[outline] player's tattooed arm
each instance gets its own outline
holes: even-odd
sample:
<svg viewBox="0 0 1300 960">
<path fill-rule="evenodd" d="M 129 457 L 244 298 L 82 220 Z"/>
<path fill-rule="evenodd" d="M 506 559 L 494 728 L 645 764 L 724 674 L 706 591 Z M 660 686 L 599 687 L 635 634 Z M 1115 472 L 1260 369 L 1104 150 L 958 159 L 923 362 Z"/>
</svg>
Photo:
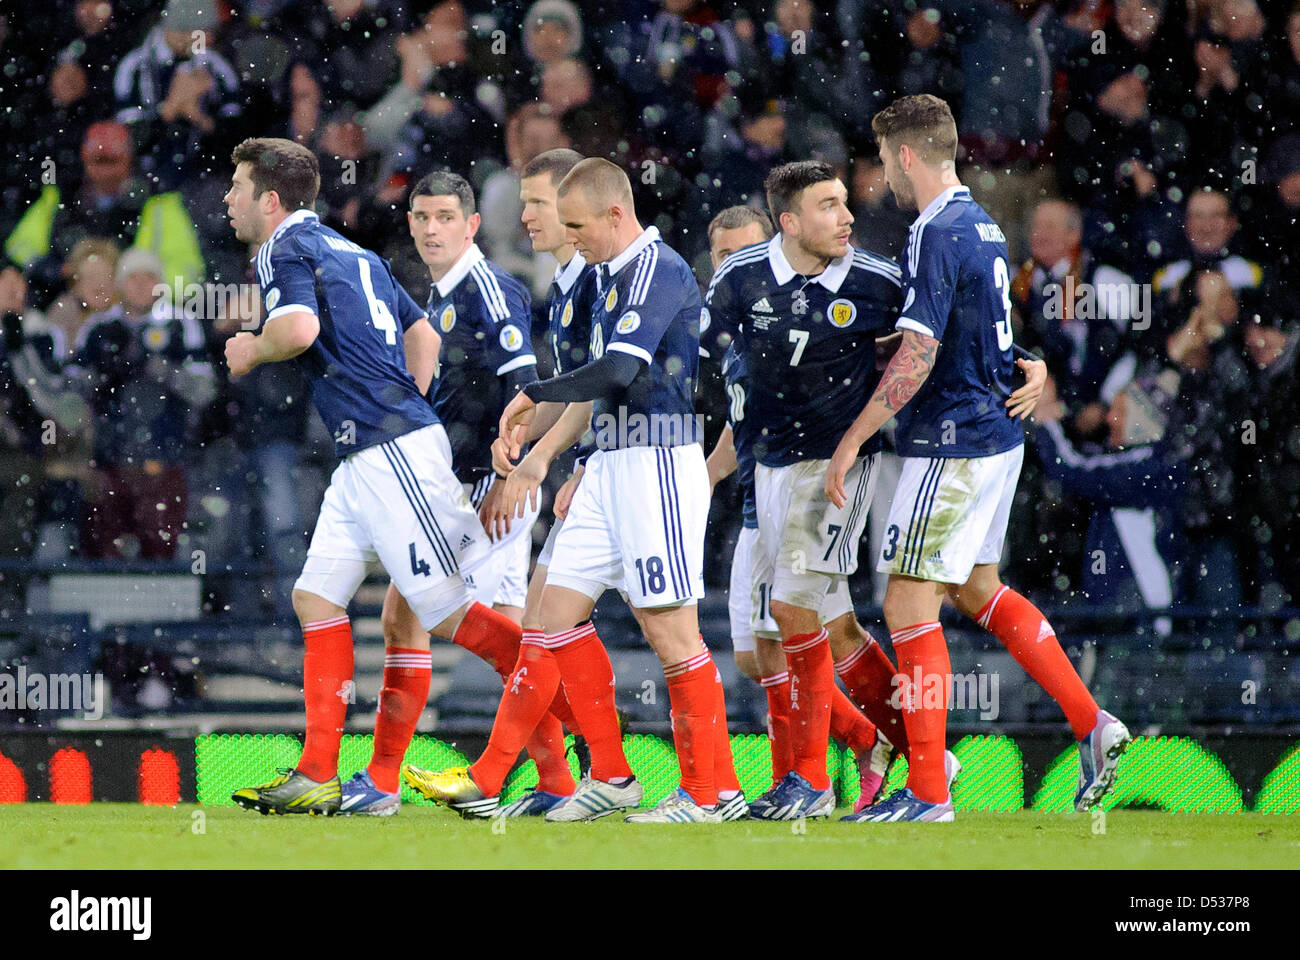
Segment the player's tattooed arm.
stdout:
<svg viewBox="0 0 1300 960">
<path fill-rule="evenodd" d="M 839 443 L 827 469 L 823 487 L 834 504 L 841 507 L 845 501 L 844 479 L 856 460 L 861 446 L 895 416 L 918 392 L 933 369 L 939 346 L 938 339 L 912 330 L 904 330 L 901 342 L 870 399 Z"/>
<path fill-rule="evenodd" d="M 905 330 L 898 349 L 885 371 L 877 388 L 863 413 L 871 412 L 873 404 L 883 406 L 884 416 L 862 438 L 863 443 L 906 405 L 919 390 L 933 368 L 939 345 L 938 339 L 911 330 Z M 856 420 L 853 427 L 859 427 Z"/>
</svg>

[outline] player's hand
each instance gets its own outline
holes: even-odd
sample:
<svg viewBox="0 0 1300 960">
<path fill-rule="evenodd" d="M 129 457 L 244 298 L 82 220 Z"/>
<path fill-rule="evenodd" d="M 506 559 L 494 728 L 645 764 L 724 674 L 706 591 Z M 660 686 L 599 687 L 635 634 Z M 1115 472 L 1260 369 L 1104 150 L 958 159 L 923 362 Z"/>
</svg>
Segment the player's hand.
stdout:
<svg viewBox="0 0 1300 960">
<path fill-rule="evenodd" d="M 256 338 L 253 333 L 245 331 L 237 333 L 225 342 L 225 356 L 231 376 L 238 377 L 248 374 L 257 364 Z"/>
<path fill-rule="evenodd" d="M 520 457 L 527 434 L 527 430 L 536 411 L 536 404 L 521 389 L 511 400 L 503 412 L 499 422 L 499 436 L 506 438 L 509 459 L 514 460 Z"/>
<path fill-rule="evenodd" d="M 502 538 L 510 532 L 510 515 L 503 507 L 503 491 L 506 483 L 497 480 L 490 487 L 479 508 L 479 517 L 484 529 L 491 541 L 496 541 Z"/>
<path fill-rule="evenodd" d="M 1031 413 L 1042 395 L 1047 378 L 1047 366 L 1042 360 L 1029 360 L 1021 358 L 1015 362 L 1025 374 L 1026 384 L 1014 391 L 1005 403 L 1010 417 L 1023 420 Z"/>
<path fill-rule="evenodd" d="M 561 486 L 555 497 L 553 508 L 554 516 L 561 520 L 565 519 L 573 498 L 580 484 L 585 469 L 585 465 L 579 465 L 572 476 Z"/>
<path fill-rule="evenodd" d="M 1032 418 L 1037 423 L 1059 422 L 1065 413 L 1064 405 L 1060 402 L 1054 381 L 1050 377 L 1046 379 L 1042 394 L 1041 402 L 1032 410 Z"/>
<path fill-rule="evenodd" d="M 493 470 L 501 477 L 508 477 L 517 465 L 509 458 L 509 449 L 507 441 L 502 437 L 498 436 L 491 445 L 492 463 Z"/>
<path fill-rule="evenodd" d="M 844 481 L 848 471 L 852 468 L 858 457 L 860 445 L 846 438 L 842 439 L 828 465 L 824 481 L 824 489 L 835 506 L 840 508 L 848 501 L 844 486 Z"/>
<path fill-rule="evenodd" d="M 525 511 L 524 506 L 526 501 L 529 509 L 537 509 L 539 505 L 539 490 L 549 468 L 549 463 L 531 453 L 522 460 L 505 481 L 501 495 L 502 501 L 498 509 L 505 511 L 510 518 L 523 518 Z"/>
</svg>

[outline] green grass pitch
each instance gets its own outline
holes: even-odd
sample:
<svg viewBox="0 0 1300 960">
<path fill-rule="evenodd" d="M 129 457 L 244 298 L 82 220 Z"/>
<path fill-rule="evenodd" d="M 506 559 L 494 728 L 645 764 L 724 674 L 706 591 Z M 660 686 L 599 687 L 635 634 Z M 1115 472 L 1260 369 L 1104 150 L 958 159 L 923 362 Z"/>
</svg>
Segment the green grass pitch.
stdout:
<svg viewBox="0 0 1300 960">
<path fill-rule="evenodd" d="M 391 818 L 264 817 L 241 809 L 184 804 L 173 808 L 101 803 L 78 807 L 33 803 L 0 807 L 0 868 L 92 869 L 97 868 L 378 868 L 661 868 L 1018 868 L 1259 869 L 1300 867 L 1300 816 L 1171 814 L 1152 810 L 1113 810 L 1103 817 L 1033 812 L 959 811 L 955 824 L 866 825 L 813 820 L 802 824 L 743 822 L 715 825 L 630 825 L 615 817 L 589 824 L 547 824 L 538 820 L 484 821 L 465 821 L 445 809 L 408 805 Z"/>
</svg>

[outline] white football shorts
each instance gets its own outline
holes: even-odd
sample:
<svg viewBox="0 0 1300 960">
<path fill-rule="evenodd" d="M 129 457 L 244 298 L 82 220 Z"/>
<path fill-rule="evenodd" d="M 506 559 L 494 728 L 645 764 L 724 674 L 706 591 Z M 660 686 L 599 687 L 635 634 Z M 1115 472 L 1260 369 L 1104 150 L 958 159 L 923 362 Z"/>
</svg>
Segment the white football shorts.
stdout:
<svg viewBox="0 0 1300 960">
<path fill-rule="evenodd" d="M 565 587 L 597 599 L 608 587 L 624 591 L 632 607 L 649 608 L 686 605 L 703 598 L 704 539 L 711 493 L 703 451 L 699 443 L 670 447 L 635 447 L 597 451 L 588 458 L 583 477 L 555 542 L 548 569 L 547 583 Z"/>
<path fill-rule="evenodd" d="M 890 511 L 877 569 L 881 572 L 935 582 L 965 584 L 976 564 L 999 563 L 1024 453 L 1023 444 L 997 455 L 975 458 L 903 458 L 903 466 Z"/>
<path fill-rule="evenodd" d="M 533 510 L 525 500 L 523 518 L 513 518 L 509 533 L 499 540 L 490 542 L 490 550 L 487 556 L 463 571 L 467 584 L 474 599 L 489 606 L 500 605 L 523 607 L 525 603 L 532 545 L 532 530 L 539 515 L 542 497 L 539 492 L 538 507 Z M 493 484 L 505 482 L 493 472 L 475 485 L 463 485 L 476 511 Z"/>
<path fill-rule="evenodd" d="M 755 647 L 755 636 L 779 638 L 779 628 L 771 615 L 769 602 L 772 574 L 770 565 L 757 562 L 758 529 L 741 527 L 732 561 L 728 601 L 731 634 L 734 652 L 752 652 Z M 821 615 L 823 623 L 829 623 L 854 609 L 846 578 L 836 578 L 824 600 Z"/>
<path fill-rule="evenodd" d="M 836 508 L 824 491 L 824 479 L 829 460 L 808 460 L 781 467 L 755 466 L 755 487 L 759 532 L 756 561 L 772 571 L 769 599 L 820 612 L 835 583 L 857 571 L 859 542 L 863 534 L 876 477 L 876 455 L 859 458 L 845 476 L 846 504 Z"/>
<path fill-rule="evenodd" d="M 471 599 L 460 571 L 481 561 L 488 553 L 490 543 L 461 485 L 451 471 L 451 449 L 442 424 L 433 424 L 349 455 L 336 468 L 327 487 L 303 570 L 294 588 L 317 595 L 345 609 L 366 574 L 366 564 L 378 559 L 425 629 L 431 629 Z"/>
</svg>

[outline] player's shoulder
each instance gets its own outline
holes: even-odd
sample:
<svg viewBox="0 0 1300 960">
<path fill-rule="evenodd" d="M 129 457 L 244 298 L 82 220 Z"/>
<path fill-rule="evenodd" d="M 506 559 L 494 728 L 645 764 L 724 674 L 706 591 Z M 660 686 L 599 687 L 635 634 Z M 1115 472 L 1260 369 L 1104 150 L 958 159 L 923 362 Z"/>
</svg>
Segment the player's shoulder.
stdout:
<svg viewBox="0 0 1300 960">
<path fill-rule="evenodd" d="M 462 287 L 468 293 L 476 294 L 484 309 L 485 315 L 495 323 L 504 322 L 517 312 L 512 305 L 520 303 L 528 304 L 530 298 L 526 286 L 497 263 L 484 257 L 473 263 L 468 270 L 467 281 Z"/>
<path fill-rule="evenodd" d="M 902 268 L 892 259 L 863 248 L 855 247 L 851 249 L 850 275 L 857 283 L 871 286 L 883 282 L 897 288 L 902 286 Z"/>
<path fill-rule="evenodd" d="M 665 298 L 674 300 L 681 296 L 698 303 L 699 287 L 694 274 L 686 260 L 661 238 L 657 236 L 638 250 L 632 259 L 619 270 L 616 286 L 624 290 L 628 306 L 636 306 Z"/>
<path fill-rule="evenodd" d="M 971 198 L 968 190 L 963 188 L 949 195 L 945 202 L 923 213 L 911 228 L 905 254 L 908 267 L 913 276 L 921 265 L 922 252 L 933 261 L 957 266 L 969 259 L 972 254 L 989 252 L 988 244 L 997 245 L 1005 259 L 1006 240 L 1001 230 L 988 213 Z"/>
<path fill-rule="evenodd" d="M 765 268 L 768 259 L 770 240 L 763 240 L 736 250 L 720 263 L 711 280 L 711 285 L 722 282 L 728 278 L 731 283 L 741 282 Z"/>
</svg>

